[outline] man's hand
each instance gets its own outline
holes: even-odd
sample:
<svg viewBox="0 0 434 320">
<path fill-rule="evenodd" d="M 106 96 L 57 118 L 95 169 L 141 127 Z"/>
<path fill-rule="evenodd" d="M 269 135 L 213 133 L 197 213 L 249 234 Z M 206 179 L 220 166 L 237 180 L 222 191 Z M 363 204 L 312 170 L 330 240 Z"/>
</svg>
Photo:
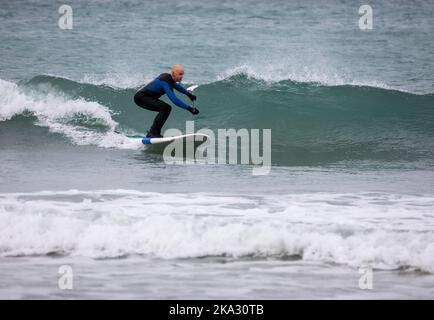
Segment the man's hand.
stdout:
<svg viewBox="0 0 434 320">
<path fill-rule="evenodd" d="M 190 93 L 190 97 L 191 101 L 195 101 L 197 98 L 194 94 Z"/>
<path fill-rule="evenodd" d="M 194 108 L 190 106 L 186 109 L 193 114 L 194 115 L 195 115 L 199 114 L 199 110 L 196 108 Z"/>
</svg>

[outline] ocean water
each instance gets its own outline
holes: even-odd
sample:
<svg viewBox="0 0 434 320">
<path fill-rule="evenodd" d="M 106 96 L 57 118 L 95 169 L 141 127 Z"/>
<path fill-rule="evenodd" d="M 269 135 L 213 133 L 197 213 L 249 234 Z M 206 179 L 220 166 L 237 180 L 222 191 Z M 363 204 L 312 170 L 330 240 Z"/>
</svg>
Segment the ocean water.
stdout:
<svg viewBox="0 0 434 320">
<path fill-rule="evenodd" d="M 0 297 L 8 299 L 115 299 L 339 299 L 432 299 L 434 295 L 434 47 L 434 1 L 369 1 L 373 14 L 373 30 L 360 30 L 358 8 L 365 3 L 358 1 L 264 1 L 71 1 L 73 28 L 65 30 L 58 27 L 62 1 L 0 1 Z M 183 86 L 199 85 L 195 92 L 200 113 L 196 117 L 174 106 L 164 129 L 186 130 L 186 121 L 194 120 L 195 130 L 208 128 L 217 134 L 219 129 L 271 129 L 271 171 L 265 175 L 253 175 L 254 165 L 197 162 L 167 163 L 160 152 L 141 146 L 114 132 L 144 133 L 156 114 L 136 107 L 132 98 L 135 91 L 162 72 L 167 72 L 173 63 L 182 63 L 186 69 Z M 73 286 L 65 289 L 61 284 L 66 266 Z"/>
</svg>

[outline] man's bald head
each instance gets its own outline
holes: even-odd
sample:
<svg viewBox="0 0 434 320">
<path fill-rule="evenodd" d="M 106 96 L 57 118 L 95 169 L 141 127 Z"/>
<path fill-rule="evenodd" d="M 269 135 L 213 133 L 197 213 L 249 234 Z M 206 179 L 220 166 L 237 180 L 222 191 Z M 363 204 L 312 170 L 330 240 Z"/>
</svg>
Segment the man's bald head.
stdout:
<svg viewBox="0 0 434 320">
<path fill-rule="evenodd" d="M 179 64 L 176 64 L 172 66 L 171 72 L 172 78 L 175 80 L 173 81 L 179 82 L 181 81 L 184 75 L 185 71 L 183 66 Z"/>
</svg>

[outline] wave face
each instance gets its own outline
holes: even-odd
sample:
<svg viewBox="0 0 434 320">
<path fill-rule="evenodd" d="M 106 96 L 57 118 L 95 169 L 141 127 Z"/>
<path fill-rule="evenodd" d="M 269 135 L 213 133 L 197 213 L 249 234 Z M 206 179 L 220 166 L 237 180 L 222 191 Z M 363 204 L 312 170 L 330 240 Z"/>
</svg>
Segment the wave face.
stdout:
<svg viewBox="0 0 434 320">
<path fill-rule="evenodd" d="M 434 198 L 426 196 L 415 196 L 384 193 L 346 193 L 342 194 L 312 193 L 282 195 L 232 195 L 201 193 L 164 193 L 117 190 L 86 191 L 70 190 L 71 191 L 0 194 L 0 256 L 63 255 L 76 255 L 97 258 L 109 258 L 136 255 L 143 255 L 166 259 L 189 258 L 199 258 L 212 256 L 272 258 L 276 259 L 287 258 L 341 264 L 357 267 L 367 265 L 382 269 L 415 269 L 434 273 L 434 228 L 432 214 Z"/>
<path fill-rule="evenodd" d="M 272 81 L 256 78 L 245 72 L 236 72 L 221 80 L 201 85 L 195 91 L 198 97 L 198 107 L 202 112 L 195 120 L 195 129 L 209 128 L 216 132 L 220 128 L 272 129 L 272 162 L 277 165 L 318 165 L 345 162 L 369 161 L 376 162 L 430 163 L 434 157 L 434 94 L 419 95 L 383 88 L 349 85 L 326 86 L 315 83 L 303 83 L 290 80 Z M 17 84 L 0 79 L 0 121 L 10 121 L 22 126 L 23 117 L 35 125 L 46 127 L 52 132 L 60 133 L 74 144 L 121 148 L 138 148 L 113 132 L 117 127 L 126 132 L 144 132 L 152 121 L 154 114 L 143 110 L 134 105 L 132 98 L 137 88 L 117 88 L 112 86 L 74 81 L 54 76 L 41 75 Z M 165 127 L 185 130 L 185 121 L 194 119 L 189 114 L 175 107 Z"/>
</svg>

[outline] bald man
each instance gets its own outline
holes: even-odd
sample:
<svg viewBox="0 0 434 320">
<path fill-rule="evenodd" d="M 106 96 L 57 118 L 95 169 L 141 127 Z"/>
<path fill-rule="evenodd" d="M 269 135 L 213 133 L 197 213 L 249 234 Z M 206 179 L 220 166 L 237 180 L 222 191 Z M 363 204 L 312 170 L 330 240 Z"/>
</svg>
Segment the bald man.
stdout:
<svg viewBox="0 0 434 320">
<path fill-rule="evenodd" d="M 184 68 L 181 65 L 177 64 L 172 67 L 171 73 L 164 73 L 160 75 L 155 79 L 137 92 L 134 97 L 134 102 L 140 107 L 149 110 L 158 112 L 149 131 L 147 133 L 146 137 L 154 138 L 157 137 L 162 137 L 161 130 L 171 111 L 171 106 L 163 101 L 159 99 L 162 95 L 166 94 L 173 103 L 181 108 L 186 109 L 194 115 L 198 114 L 199 110 L 186 104 L 178 98 L 176 96 L 173 91 L 174 89 L 188 96 L 192 102 L 196 100 L 196 96 L 189 92 L 178 83 L 182 80 L 185 72 Z"/>
</svg>

